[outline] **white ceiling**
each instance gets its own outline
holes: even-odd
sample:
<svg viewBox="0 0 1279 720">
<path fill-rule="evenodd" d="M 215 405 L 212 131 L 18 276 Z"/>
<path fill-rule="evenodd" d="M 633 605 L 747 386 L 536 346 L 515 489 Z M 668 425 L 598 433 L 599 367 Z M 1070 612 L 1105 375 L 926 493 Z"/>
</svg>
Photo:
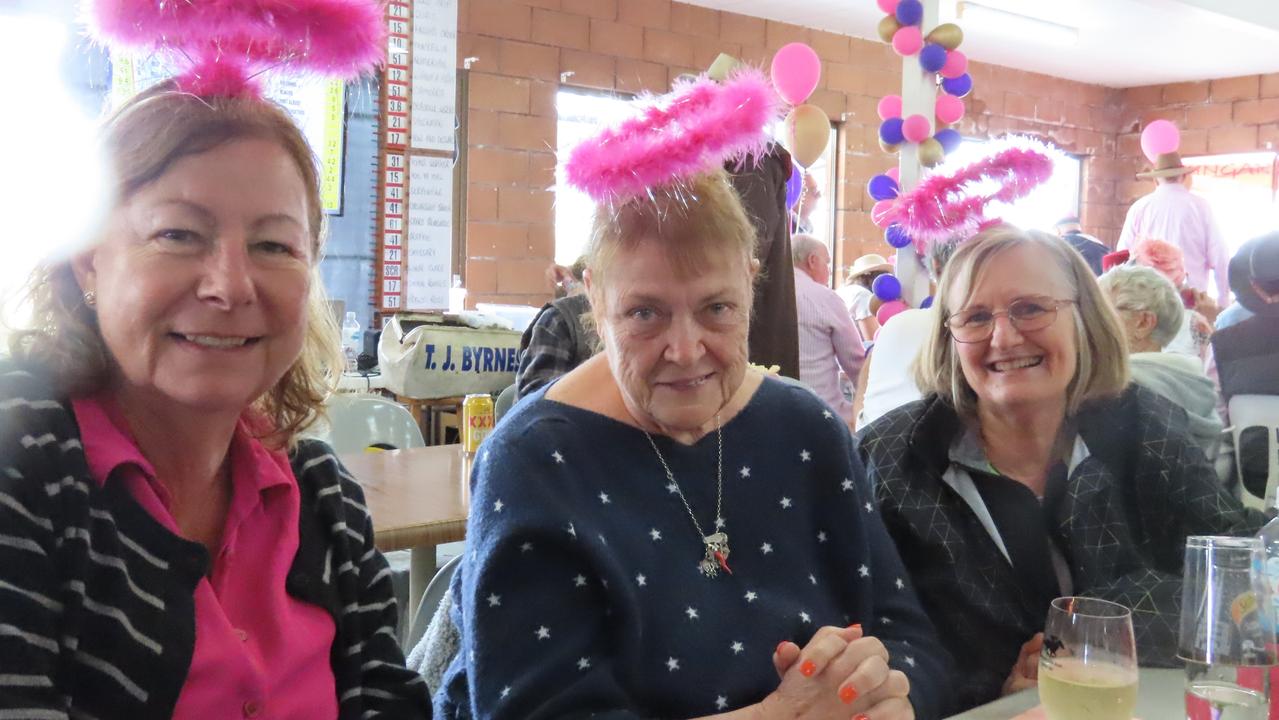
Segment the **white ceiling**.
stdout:
<svg viewBox="0 0 1279 720">
<path fill-rule="evenodd" d="M 1028 38 L 998 34 L 961 20 L 965 32 L 964 51 L 975 60 L 1111 87 L 1125 87 L 1279 72 L 1279 0 L 981 0 L 981 4 L 1079 28 L 1079 42 L 1072 47 L 1046 46 Z M 682 0 L 696 5 L 801 25 L 879 41 L 875 29 L 883 14 L 874 0 Z M 942 22 L 955 19 L 955 0 L 940 0 Z"/>
</svg>

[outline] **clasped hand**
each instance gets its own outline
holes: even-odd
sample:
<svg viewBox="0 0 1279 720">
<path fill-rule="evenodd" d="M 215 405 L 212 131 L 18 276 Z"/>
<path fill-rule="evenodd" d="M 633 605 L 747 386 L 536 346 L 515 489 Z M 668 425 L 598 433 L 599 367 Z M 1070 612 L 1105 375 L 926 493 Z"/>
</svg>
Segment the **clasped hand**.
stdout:
<svg viewBox="0 0 1279 720">
<path fill-rule="evenodd" d="M 859 624 L 847 628 L 821 627 L 803 649 L 791 642 L 780 643 L 772 659 L 780 678 L 779 687 L 761 703 L 761 720 L 797 720 L 841 718 L 856 720 L 914 720 L 915 714 L 908 699 L 909 681 L 904 673 L 888 668 L 889 653 L 882 642 L 873 637 L 864 637 Z"/>
</svg>

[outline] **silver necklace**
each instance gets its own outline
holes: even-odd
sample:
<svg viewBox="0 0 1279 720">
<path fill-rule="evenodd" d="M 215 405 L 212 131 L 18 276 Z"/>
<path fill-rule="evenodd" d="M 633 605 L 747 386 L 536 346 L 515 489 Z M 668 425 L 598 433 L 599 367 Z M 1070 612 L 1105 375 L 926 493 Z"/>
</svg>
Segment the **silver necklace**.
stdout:
<svg viewBox="0 0 1279 720">
<path fill-rule="evenodd" d="M 700 570 L 706 577 L 715 577 L 721 568 L 727 573 L 733 574 L 726 561 L 730 553 L 727 534 L 720 529 L 724 523 L 722 516 L 722 491 L 723 487 L 722 458 L 722 429 L 718 413 L 715 415 L 717 440 L 717 491 L 715 520 L 716 532 L 707 535 L 698 521 L 672 472 L 657 446 L 651 435 L 645 429 L 644 433 L 664 469 L 668 481 L 682 502 L 695 528 L 705 547 L 705 554 L 699 565 Z"/>
</svg>

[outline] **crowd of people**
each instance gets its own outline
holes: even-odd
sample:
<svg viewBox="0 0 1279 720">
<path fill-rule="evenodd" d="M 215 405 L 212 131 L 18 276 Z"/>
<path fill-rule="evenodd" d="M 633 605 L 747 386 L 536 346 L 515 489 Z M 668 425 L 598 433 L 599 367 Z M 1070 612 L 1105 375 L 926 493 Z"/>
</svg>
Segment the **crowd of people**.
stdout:
<svg viewBox="0 0 1279 720">
<path fill-rule="evenodd" d="M 31 323 L 14 334 L 0 376 L 0 717 L 32 717 L 556 718 L 560 717 L 935 720 L 1034 685 L 1046 609 L 1056 596 L 1086 595 L 1131 606 L 1142 664 L 1174 665 L 1185 537 L 1255 534 L 1265 518 L 1242 504 L 1219 460 L 1231 401 L 1248 394 L 1279 394 L 1279 233 L 1253 239 L 1228 260 L 1207 206 L 1188 191 L 1180 158 L 1162 155 L 1149 174 L 1159 188 L 1133 207 L 1115 258 L 1072 217 L 1056 224 L 1061 237 L 1000 223 L 930 245 L 922 261 L 933 282 L 933 303 L 877 323 L 874 284 L 893 264 L 877 254 L 853 262 L 845 293 L 832 288 L 829 244 L 802 231 L 809 216 L 784 206 L 790 158 L 775 144 L 760 150 L 761 126 L 737 131 L 758 158 L 716 157 L 623 194 L 596 176 L 576 181 L 601 193 L 586 253 L 575 267 L 547 274 L 563 290 L 526 332 L 515 403 L 474 458 L 465 553 L 436 619 L 454 639 L 421 653 L 440 673 L 433 683 L 404 663 L 389 565 L 377 550 L 361 490 L 329 447 L 302 434 L 319 416 L 341 359 L 317 270 L 323 247 L 319 177 L 303 136 L 281 108 L 251 94 L 195 93 L 167 81 L 128 100 L 105 123 L 99 143 L 113 170 L 110 210 L 91 242 L 71 255 L 49 256 L 30 279 Z M 734 111 L 749 110 L 749 90 L 698 87 L 698 93 L 736 92 Z"/>
</svg>

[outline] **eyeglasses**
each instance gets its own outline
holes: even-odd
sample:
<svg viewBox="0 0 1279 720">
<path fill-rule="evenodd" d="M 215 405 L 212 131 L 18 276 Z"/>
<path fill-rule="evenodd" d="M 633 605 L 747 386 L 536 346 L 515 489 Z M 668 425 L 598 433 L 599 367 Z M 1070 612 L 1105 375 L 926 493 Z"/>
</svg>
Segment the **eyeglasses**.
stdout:
<svg viewBox="0 0 1279 720">
<path fill-rule="evenodd" d="M 1020 332 L 1031 332 L 1043 329 L 1051 325 L 1056 320 L 1060 307 L 1075 303 L 1075 300 L 1063 300 L 1046 297 L 1029 297 L 1016 299 L 1004 310 L 996 311 L 985 308 L 975 308 L 956 313 L 946 318 L 946 325 L 952 337 L 959 343 L 975 343 L 985 341 L 992 336 L 996 320 L 1000 316 L 1007 316 L 1011 324 Z"/>
</svg>

